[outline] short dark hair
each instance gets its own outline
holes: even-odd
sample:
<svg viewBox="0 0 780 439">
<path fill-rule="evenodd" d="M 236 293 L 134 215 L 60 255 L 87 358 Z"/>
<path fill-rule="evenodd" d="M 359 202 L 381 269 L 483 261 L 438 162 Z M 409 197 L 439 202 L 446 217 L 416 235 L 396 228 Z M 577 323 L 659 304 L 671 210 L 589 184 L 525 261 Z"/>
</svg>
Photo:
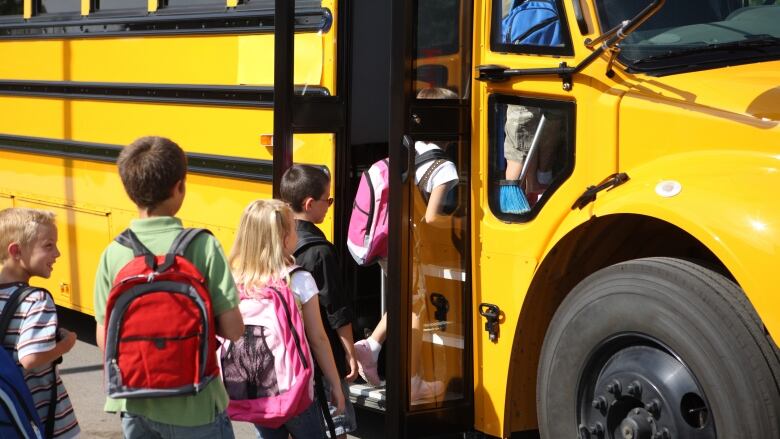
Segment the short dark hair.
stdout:
<svg viewBox="0 0 780 439">
<path fill-rule="evenodd" d="M 330 181 L 330 176 L 325 168 L 309 165 L 304 165 L 296 164 L 291 167 L 283 174 L 280 185 L 280 195 L 283 201 L 287 202 L 292 208 L 294 212 L 300 213 L 303 209 L 303 202 L 308 197 L 319 199 L 325 192 Z"/>
<path fill-rule="evenodd" d="M 138 207 L 151 209 L 170 197 L 176 184 L 186 177 L 187 161 L 184 151 L 174 142 L 167 138 L 154 136 L 146 136 L 136 140 L 122 150 L 117 161 L 120 176 L 125 189 L 129 197 Z"/>
</svg>

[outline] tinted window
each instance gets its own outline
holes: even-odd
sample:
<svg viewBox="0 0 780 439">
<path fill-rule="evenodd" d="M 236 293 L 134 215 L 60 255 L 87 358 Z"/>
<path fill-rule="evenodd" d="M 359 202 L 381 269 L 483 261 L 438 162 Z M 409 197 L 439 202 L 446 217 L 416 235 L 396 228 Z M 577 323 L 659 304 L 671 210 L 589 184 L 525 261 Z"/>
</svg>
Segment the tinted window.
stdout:
<svg viewBox="0 0 780 439">
<path fill-rule="evenodd" d="M 11 15 L 23 15 L 23 0 L 0 0 L 0 16 Z"/>
<path fill-rule="evenodd" d="M 81 0 L 40 0 L 38 4 L 37 13 L 42 14 L 50 13 L 55 14 L 66 13 L 81 14 Z"/>
<path fill-rule="evenodd" d="M 221 6 L 226 7 L 226 0 L 164 0 L 165 6 L 170 7 L 202 6 L 208 5 L 215 6 Z"/>
<path fill-rule="evenodd" d="M 148 0 L 98 0 L 97 10 L 111 10 L 134 9 L 140 9 L 147 10 L 148 6 Z"/>
</svg>

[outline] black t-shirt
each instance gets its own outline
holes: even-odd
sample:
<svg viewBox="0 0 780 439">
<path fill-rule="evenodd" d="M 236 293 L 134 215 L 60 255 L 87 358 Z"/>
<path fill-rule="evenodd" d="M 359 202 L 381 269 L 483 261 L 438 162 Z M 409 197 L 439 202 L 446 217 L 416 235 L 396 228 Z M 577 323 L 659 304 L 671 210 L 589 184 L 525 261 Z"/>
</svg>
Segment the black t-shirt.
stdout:
<svg viewBox="0 0 780 439">
<path fill-rule="evenodd" d="M 299 242 L 319 238 L 313 243 L 305 246 L 296 251 L 296 264 L 311 273 L 319 290 L 319 304 L 324 327 L 329 340 L 339 374 L 343 378 L 348 372 L 345 356 L 345 352 L 338 335 L 336 329 L 352 323 L 353 315 L 350 296 L 340 279 L 341 274 L 340 265 L 333 246 L 325 237 L 322 231 L 310 222 L 302 220 L 296 220 L 296 226 Z"/>
</svg>

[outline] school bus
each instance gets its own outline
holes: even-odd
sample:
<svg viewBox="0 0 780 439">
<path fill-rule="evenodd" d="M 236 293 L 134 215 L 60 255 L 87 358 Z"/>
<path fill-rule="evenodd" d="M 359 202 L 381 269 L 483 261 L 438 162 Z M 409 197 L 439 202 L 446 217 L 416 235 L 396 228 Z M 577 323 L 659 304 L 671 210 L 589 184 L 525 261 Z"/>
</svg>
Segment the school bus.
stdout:
<svg viewBox="0 0 780 439">
<path fill-rule="evenodd" d="M 777 295 L 780 210 L 775 198 L 780 185 L 780 7 L 775 0 L 396 0 L 380 2 L 326 0 L 0 0 L 0 207 L 33 206 L 56 211 L 62 255 L 46 285 L 61 306 L 92 314 L 92 281 L 99 254 L 135 214 L 116 173 L 115 160 L 122 146 L 145 134 L 169 136 L 185 148 L 189 162 L 187 197 L 179 216 L 189 225 L 208 227 L 229 251 L 241 209 L 251 200 L 274 195 L 281 174 L 294 162 L 328 167 L 336 203 L 321 227 L 337 245 L 354 304 L 356 339 L 368 335 L 384 311 L 388 316 L 388 335 L 379 364 L 384 387 L 353 384 L 350 396 L 355 404 L 383 415 L 385 437 L 702 438 L 780 438 L 780 301 Z M 388 155 L 391 164 L 388 271 L 354 265 L 344 245 L 353 197 L 361 172 Z M 420 222 L 425 202 L 416 186 L 415 149 L 420 142 L 441 145 L 456 168 L 457 180 L 436 222 Z M 533 26 L 555 26 L 555 40 L 543 42 L 515 35 L 512 22 L 526 8 L 551 14 Z M 458 99 L 416 99 L 417 91 L 431 87 L 448 88 Z"/>
</svg>

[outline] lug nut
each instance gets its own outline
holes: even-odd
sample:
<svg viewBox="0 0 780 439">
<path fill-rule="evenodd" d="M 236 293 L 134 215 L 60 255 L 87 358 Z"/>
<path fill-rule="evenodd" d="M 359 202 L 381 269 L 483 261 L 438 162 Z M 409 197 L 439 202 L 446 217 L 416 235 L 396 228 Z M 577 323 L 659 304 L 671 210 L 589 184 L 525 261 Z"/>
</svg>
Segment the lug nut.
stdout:
<svg viewBox="0 0 780 439">
<path fill-rule="evenodd" d="M 589 439 L 591 438 L 590 431 L 586 425 L 582 424 L 580 424 L 579 429 L 579 439 Z"/>
<path fill-rule="evenodd" d="M 665 429 L 664 427 L 663 431 L 659 431 L 654 434 L 653 439 L 671 439 L 671 435 L 666 427 Z"/>
<path fill-rule="evenodd" d="M 637 398 L 641 398 L 642 391 L 642 387 L 640 382 L 636 381 L 632 381 L 628 386 L 627 389 L 627 393 L 631 396 Z"/>
<path fill-rule="evenodd" d="M 603 396 L 599 396 L 592 401 L 592 407 L 600 411 L 604 411 L 607 407 L 607 400 Z"/>
<path fill-rule="evenodd" d="M 591 426 L 590 431 L 590 433 L 596 437 L 597 438 L 602 438 L 604 433 L 604 428 L 602 424 L 597 422 L 595 425 Z"/>
<path fill-rule="evenodd" d="M 607 385 L 607 391 L 612 394 L 618 397 L 620 396 L 622 391 L 622 387 L 620 382 L 616 380 L 613 380 L 612 382 Z"/>
<path fill-rule="evenodd" d="M 655 417 L 659 416 L 661 408 L 659 399 L 654 399 L 649 402 L 645 404 L 645 409 L 649 412 Z"/>
</svg>

